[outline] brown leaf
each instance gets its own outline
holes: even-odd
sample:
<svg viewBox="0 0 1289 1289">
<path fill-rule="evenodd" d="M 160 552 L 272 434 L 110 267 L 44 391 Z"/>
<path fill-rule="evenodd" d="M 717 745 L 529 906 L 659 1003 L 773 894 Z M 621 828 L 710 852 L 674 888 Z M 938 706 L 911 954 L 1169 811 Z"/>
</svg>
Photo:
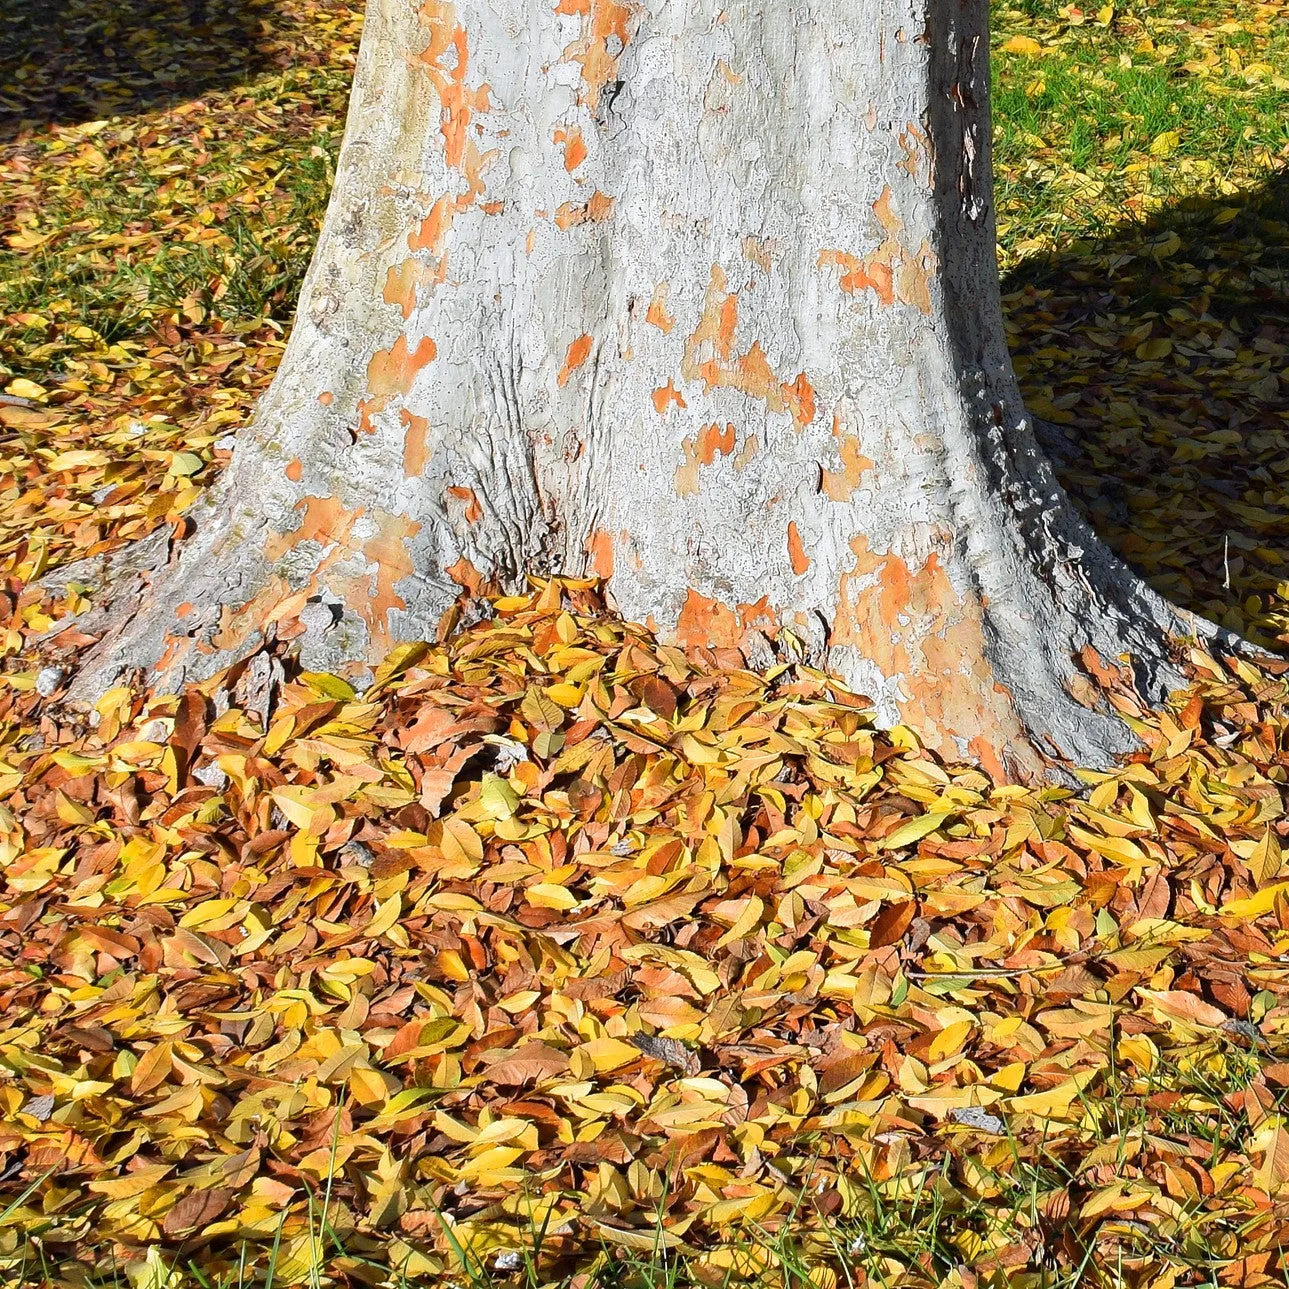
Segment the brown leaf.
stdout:
<svg viewBox="0 0 1289 1289">
<path fill-rule="evenodd" d="M 902 938 L 912 922 L 917 908 L 916 902 L 911 900 L 885 905 L 869 927 L 870 948 L 879 948 L 896 943 Z"/>
<path fill-rule="evenodd" d="M 219 1218 L 228 1208 L 234 1196 L 234 1191 L 225 1186 L 211 1189 L 194 1191 L 183 1198 L 167 1213 L 162 1223 L 162 1229 L 168 1235 L 177 1235 L 204 1227 Z"/>
<path fill-rule="evenodd" d="M 569 1058 L 567 1054 L 540 1042 L 530 1042 L 516 1049 L 504 1049 L 485 1053 L 483 1059 L 488 1080 L 500 1086 L 522 1085 L 547 1079 L 563 1073 L 569 1068 Z"/>
</svg>

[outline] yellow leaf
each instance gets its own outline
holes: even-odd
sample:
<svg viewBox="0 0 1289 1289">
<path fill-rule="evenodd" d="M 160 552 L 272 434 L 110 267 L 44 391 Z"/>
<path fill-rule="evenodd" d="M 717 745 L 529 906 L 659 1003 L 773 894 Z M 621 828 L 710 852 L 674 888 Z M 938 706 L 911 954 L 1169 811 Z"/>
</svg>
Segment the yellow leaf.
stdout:
<svg viewBox="0 0 1289 1289">
<path fill-rule="evenodd" d="M 507 1168 L 525 1153 L 522 1148 L 510 1146 L 494 1146 L 463 1164 L 458 1171 L 461 1178 L 477 1178 L 483 1175 Z"/>
<path fill-rule="evenodd" d="M 578 686 L 567 683 L 558 683 L 549 687 L 545 691 L 546 696 L 553 702 L 567 709 L 575 708 L 580 704 L 582 697 L 582 691 Z"/>
<path fill-rule="evenodd" d="M 206 900 L 183 915 L 179 921 L 179 926 L 190 929 L 210 923 L 223 916 L 235 907 L 240 901 L 230 898 Z"/>
<path fill-rule="evenodd" d="M 388 653 L 376 670 L 374 682 L 366 691 L 364 697 L 370 700 L 376 693 L 394 680 L 410 667 L 420 661 L 430 651 L 428 642 L 411 642 L 397 646 Z"/>
<path fill-rule="evenodd" d="M 1042 45 L 1036 40 L 1031 37 L 1020 35 L 1016 35 L 1007 40 L 1001 47 L 1001 52 L 1026 56 L 1034 56 L 1042 53 Z"/>
<path fill-rule="evenodd" d="M 441 847 L 445 857 L 455 864 L 466 865 L 476 865 L 483 857 L 483 844 L 481 838 L 466 821 L 456 817 L 452 817 L 444 821 Z"/>
<path fill-rule="evenodd" d="M 107 453 L 99 450 L 77 450 L 64 451 L 53 457 L 48 464 L 50 470 L 54 472 L 69 470 L 73 471 L 108 465 L 110 459 Z"/>
<path fill-rule="evenodd" d="M 951 1023 L 934 1035 L 928 1050 L 928 1062 L 937 1062 L 959 1051 L 975 1027 L 973 1022 L 968 1020 L 959 1020 Z"/>
<path fill-rule="evenodd" d="M 1289 893 L 1289 882 L 1279 882 L 1261 888 L 1251 897 L 1231 901 L 1219 908 L 1219 914 L 1223 917 L 1244 920 L 1251 920 L 1270 912 L 1274 907 L 1277 895 Z"/>
<path fill-rule="evenodd" d="M 379 937 L 391 929 L 397 922 L 402 910 L 401 895 L 395 894 L 378 907 L 369 924 L 363 929 L 363 933 L 366 937 L 373 938 Z"/>
<path fill-rule="evenodd" d="M 747 937 L 759 926 L 764 912 L 764 903 L 758 896 L 751 896 L 746 901 L 743 908 L 730 928 L 717 943 L 716 947 L 721 948 Z"/>
<path fill-rule="evenodd" d="M 309 788 L 292 787 L 272 791 L 272 798 L 289 822 L 301 829 L 308 829 L 313 818 L 316 808 L 300 798 L 309 794 Z"/>
<path fill-rule="evenodd" d="M 11 381 L 5 388 L 5 393 L 15 397 L 35 401 L 44 401 L 48 391 L 42 386 L 26 378 L 18 377 Z"/>
<path fill-rule="evenodd" d="M 1126 838 L 1101 836 L 1070 823 L 1068 830 L 1071 838 L 1105 857 L 1129 866 L 1142 866 L 1151 862 L 1145 852 L 1134 842 Z"/>
<path fill-rule="evenodd" d="M 641 1051 L 634 1046 L 611 1036 L 592 1040 L 582 1045 L 578 1050 L 590 1059 L 596 1073 L 604 1073 L 613 1071 L 629 1064 L 641 1057 Z"/>
<path fill-rule="evenodd" d="M 175 454 L 170 463 L 170 473 L 182 477 L 190 476 L 201 470 L 204 464 L 200 456 L 190 452 L 180 452 Z"/>
<path fill-rule="evenodd" d="M 548 697 L 534 688 L 529 688 L 521 704 L 521 712 L 525 719 L 538 730 L 554 730 L 560 726 L 564 718 L 562 709 Z"/>
<path fill-rule="evenodd" d="M 384 1104 L 388 1094 L 388 1088 L 383 1077 L 376 1071 L 367 1067 L 356 1066 L 349 1071 L 348 1080 L 350 1091 L 361 1104 L 370 1107 Z"/>
<path fill-rule="evenodd" d="M 879 849 L 884 850 L 897 849 L 911 844 L 922 839 L 939 828 L 952 816 L 948 813 L 931 813 L 911 819 L 897 828 L 881 841 Z"/>
<path fill-rule="evenodd" d="M 326 697 L 345 702 L 352 701 L 356 696 L 355 691 L 349 683 L 341 678 L 328 673 L 302 672 L 297 678 L 299 682 L 306 685 L 312 690 Z"/>
<path fill-rule="evenodd" d="M 141 1194 L 159 1182 L 173 1170 L 174 1164 L 157 1164 L 146 1166 L 109 1180 L 92 1181 L 88 1183 L 88 1189 L 114 1200 L 126 1199 Z"/>
<path fill-rule="evenodd" d="M 1255 1184 L 1270 1196 L 1276 1194 L 1289 1179 L 1289 1134 L 1279 1116 L 1270 1116 L 1263 1127 L 1256 1134 L 1253 1144 L 1253 1150 L 1264 1154 L 1263 1161 L 1254 1174 Z"/>
<path fill-rule="evenodd" d="M 525 889 L 526 900 L 533 906 L 563 911 L 574 909 L 578 902 L 576 896 L 565 887 L 546 883 L 539 883 Z"/>
<path fill-rule="evenodd" d="M 1170 156 L 1180 144 L 1180 134 L 1174 130 L 1162 132 L 1154 138 L 1149 146 L 1150 155 L 1159 158 Z"/>
<path fill-rule="evenodd" d="M 1172 352 L 1172 341 L 1165 338 L 1154 338 L 1146 341 L 1136 347 L 1135 354 L 1137 358 L 1145 361 L 1162 359 Z"/>
<path fill-rule="evenodd" d="M 490 817 L 497 820 L 508 820 L 517 812 L 520 799 L 504 778 L 494 773 L 488 773 L 483 776 L 480 795 L 481 805 Z"/>
<path fill-rule="evenodd" d="M 137 1095 L 141 1095 L 165 1081 L 172 1068 L 172 1046 L 170 1042 L 164 1041 L 153 1046 L 140 1058 L 131 1075 L 130 1084 L 132 1092 Z"/>
<path fill-rule="evenodd" d="M 1261 888 L 1279 876 L 1282 868 L 1282 853 L 1279 839 L 1273 828 L 1268 824 L 1261 840 L 1256 845 L 1251 855 L 1247 857 L 1246 862 L 1257 885 Z"/>
<path fill-rule="evenodd" d="M 52 754 L 50 759 L 56 764 L 67 771 L 75 778 L 82 777 L 86 774 L 102 769 L 104 765 L 104 759 L 97 757 L 89 757 L 78 754 L 65 749 L 60 749 Z"/>
<path fill-rule="evenodd" d="M 1097 1077 L 1099 1070 L 1088 1070 L 1080 1073 L 1048 1090 L 1011 1098 L 1005 1103 L 1010 1112 L 1032 1114 L 1039 1117 L 1061 1117 L 1068 1113 L 1073 1102 L 1078 1098 L 1085 1087 Z"/>
</svg>

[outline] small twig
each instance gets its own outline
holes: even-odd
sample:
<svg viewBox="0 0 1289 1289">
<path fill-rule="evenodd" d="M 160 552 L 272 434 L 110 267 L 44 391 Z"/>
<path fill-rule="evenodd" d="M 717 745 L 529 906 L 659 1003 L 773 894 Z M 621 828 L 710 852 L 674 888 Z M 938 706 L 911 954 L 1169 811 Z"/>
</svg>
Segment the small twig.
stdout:
<svg viewBox="0 0 1289 1289">
<path fill-rule="evenodd" d="M 1231 587 L 1229 563 L 1229 534 L 1224 537 L 1224 589 L 1229 591 Z"/>
<path fill-rule="evenodd" d="M 29 409 L 39 406 L 31 400 L 16 396 L 0 393 L 0 404 Z"/>
<path fill-rule="evenodd" d="M 966 969 L 935 972 L 920 971 L 916 969 L 906 969 L 903 974 L 908 978 L 926 980 L 963 978 L 974 979 L 983 979 L 1001 977 L 1013 978 L 1042 972 L 1063 971 L 1073 964 L 1057 963 L 1025 968 Z"/>
</svg>

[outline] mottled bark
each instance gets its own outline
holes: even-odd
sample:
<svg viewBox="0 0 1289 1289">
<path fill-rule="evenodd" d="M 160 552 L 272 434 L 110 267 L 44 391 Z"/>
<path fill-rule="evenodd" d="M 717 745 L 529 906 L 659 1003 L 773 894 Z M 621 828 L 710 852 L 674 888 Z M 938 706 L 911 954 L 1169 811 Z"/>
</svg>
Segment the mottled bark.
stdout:
<svg viewBox="0 0 1289 1289">
<path fill-rule="evenodd" d="M 620 610 L 683 642 L 760 647 L 786 632 L 874 700 L 884 720 L 909 719 L 940 750 L 1035 774 L 1049 761 L 1101 762 L 1127 742 L 1126 731 L 1080 668 L 1079 657 L 1132 655 L 1142 692 L 1154 700 L 1177 678 L 1166 653 L 1169 635 L 1213 630 L 1165 604 L 1103 550 L 1069 506 L 1037 446 L 1005 352 L 994 252 L 985 0 L 372 0 L 335 192 L 282 369 L 181 551 L 116 611 L 128 616 L 90 657 L 79 687 L 87 695 L 134 665 L 166 685 L 212 673 L 252 648 L 267 630 L 296 633 L 313 668 L 372 659 L 394 641 L 431 635 L 459 594 L 547 569 L 603 575 Z"/>
</svg>

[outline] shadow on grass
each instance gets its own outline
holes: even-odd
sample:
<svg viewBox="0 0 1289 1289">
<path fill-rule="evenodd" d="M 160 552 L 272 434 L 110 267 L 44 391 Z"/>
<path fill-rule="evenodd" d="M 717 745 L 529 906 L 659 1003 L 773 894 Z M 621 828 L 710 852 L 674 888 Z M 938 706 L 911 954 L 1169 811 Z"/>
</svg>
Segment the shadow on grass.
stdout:
<svg viewBox="0 0 1289 1289">
<path fill-rule="evenodd" d="M 1236 196 L 1179 202 L 1142 223 L 1110 229 L 1104 238 L 1023 262 L 1003 280 L 1004 303 L 1017 375 L 1063 483 L 1105 541 L 1171 599 L 1270 644 L 1289 644 L 1289 176 L 1281 174 L 1256 191 Z"/>
<path fill-rule="evenodd" d="M 271 0 L 0 0 L 0 142 L 14 138 L 25 125 L 75 125 L 111 116 L 167 106 L 241 82 L 272 62 L 267 39 Z"/>
</svg>

